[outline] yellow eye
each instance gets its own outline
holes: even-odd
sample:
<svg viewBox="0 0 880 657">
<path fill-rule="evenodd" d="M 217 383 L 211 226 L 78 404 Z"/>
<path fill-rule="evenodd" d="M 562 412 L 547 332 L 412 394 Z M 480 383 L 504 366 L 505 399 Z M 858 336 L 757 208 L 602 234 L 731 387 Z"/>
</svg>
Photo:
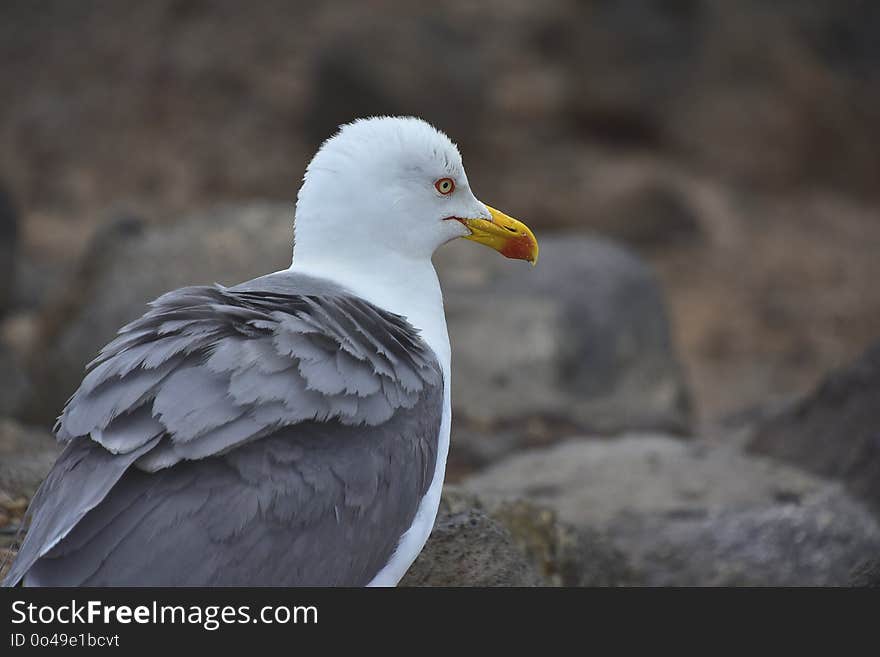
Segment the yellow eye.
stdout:
<svg viewBox="0 0 880 657">
<path fill-rule="evenodd" d="M 450 178 L 441 178 L 435 182 L 435 187 L 440 194 L 446 195 L 450 194 L 454 191 L 455 187 L 454 181 Z"/>
</svg>

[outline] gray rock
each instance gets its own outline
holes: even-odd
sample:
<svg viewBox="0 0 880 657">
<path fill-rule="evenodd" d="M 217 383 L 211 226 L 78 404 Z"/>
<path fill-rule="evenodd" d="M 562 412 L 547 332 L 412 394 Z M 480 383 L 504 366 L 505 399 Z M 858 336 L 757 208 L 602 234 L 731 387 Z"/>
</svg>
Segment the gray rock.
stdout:
<svg viewBox="0 0 880 657">
<path fill-rule="evenodd" d="M 655 144 L 664 137 L 663 131 L 681 97 L 690 91 L 689 85 L 699 61 L 706 10 L 703 2 L 667 3 L 645 3 L 626 1 L 594 5 L 576 5 L 571 15 L 559 15 L 557 44 L 553 51 L 565 54 L 565 65 L 571 68 L 573 78 L 572 111 L 578 116 L 580 129 L 593 137 L 619 144 Z"/>
<path fill-rule="evenodd" d="M 738 2 L 733 4 L 694 0 L 683 2 L 644 2 L 626 0 L 600 3 L 568 3 L 569 11 L 547 11 L 537 21 L 550 60 L 567 73 L 570 98 L 566 109 L 583 139 L 685 154 L 696 166 L 723 172 L 760 188 L 813 181 L 870 191 L 868 172 L 878 171 L 877 149 L 863 149 L 862 143 L 876 144 L 877 100 L 864 101 L 856 112 L 848 106 L 863 84 L 877 80 L 878 48 L 875 44 L 880 15 L 872 3 L 843 4 L 826 0 L 807 3 Z M 785 55 L 749 43 L 788 43 Z M 806 158 L 798 155 L 798 144 L 808 144 L 823 156 Z M 847 34 L 847 48 L 834 45 L 836 34 Z M 830 118 L 822 123 L 812 119 L 817 113 Z"/>
<path fill-rule="evenodd" d="M 563 430 L 650 428 L 685 431 L 689 418 L 686 387 L 673 349 L 661 291 L 651 271 L 634 256 L 608 243 L 574 235 L 541 237 L 542 257 L 537 268 L 504 258 L 478 245 L 460 241 L 441 250 L 436 259 L 443 280 L 454 358 L 454 392 L 460 452 L 481 463 L 518 446 L 553 439 Z M 122 325 L 140 315 L 150 300 L 175 287 L 216 282 L 231 284 L 288 266 L 291 252 L 293 209 L 291 204 L 255 203 L 222 207 L 168 225 L 148 227 L 136 219 L 121 219 L 110 224 L 94 241 L 65 298 L 46 313 L 32 376 L 34 389 L 41 391 L 30 402 L 23 417 L 33 422 L 50 423 L 81 380 L 84 366 Z M 493 442 L 481 439 L 488 434 L 504 438 Z M 468 430 L 475 440 L 464 440 Z"/>
<path fill-rule="evenodd" d="M 796 464 L 818 474 L 843 481 L 850 492 L 864 499 L 876 513 L 880 513 L 880 341 L 854 363 L 830 375 L 808 396 L 759 424 L 749 445 L 751 451 Z"/>
<path fill-rule="evenodd" d="M 681 517 L 671 521 L 658 517 L 646 517 L 622 522 L 613 532 L 630 546 L 629 553 L 645 584 L 652 586 L 843 586 L 852 584 L 852 572 L 868 556 L 880 550 L 880 529 L 865 509 L 840 492 L 829 489 L 809 496 L 797 503 L 783 503 L 763 508 L 731 509 L 701 517 Z"/>
<path fill-rule="evenodd" d="M 555 510 L 563 521 L 579 526 L 604 527 L 626 513 L 661 515 L 669 517 L 692 515 L 728 508 L 764 506 L 779 500 L 796 500 L 827 487 L 827 483 L 801 471 L 766 459 L 748 457 L 731 445 L 694 441 L 684 442 L 664 435 L 632 434 L 614 439 L 573 439 L 558 445 L 513 455 L 464 481 L 461 486 L 485 499 L 521 497 Z"/>
<path fill-rule="evenodd" d="M 523 500 L 486 500 L 452 485 L 444 489 L 437 521 L 428 543 L 400 584 L 406 586 L 617 586 L 634 583 L 633 573 L 625 556 L 597 532 L 577 529 L 559 521 L 554 511 Z"/>
<path fill-rule="evenodd" d="M 865 508 L 847 496 L 840 486 L 767 459 L 744 455 L 733 445 L 708 442 L 683 442 L 659 435 L 633 435 L 613 440 L 578 440 L 513 456 L 462 483 L 465 488 L 486 500 L 521 497 L 555 510 L 563 522 L 602 533 L 630 560 L 639 582 L 651 585 L 841 585 L 849 583 L 851 570 L 880 551 L 880 527 Z"/>
<path fill-rule="evenodd" d="M 251 203 L 246 205 L 220 207 L 169 225 L 148 227 L 137 218 L 123 217 L 111 222 L 96 236 L 65 296 L 45 313 L 42 330 L 44 347 L 36 350 L 32 375 L 34 388 L 41 392 L 30 400 L 22 416 L 34 423 L 52 423 L 66 400 L 80 383 L 85 366 L 124 324 L 142 315 L 149 301 L 172 289 L 187 285 L 219 283 L 233 284 L 289 266 L 292 249 L 293 205 L 279 203 Z"/>
<path fill-rule="evenodd" d="M 601 587 L 630 585 L 639 581 L 628 559 L 602 532 L 588 528 L 577 528 L 559 521 L 556 513 L 548 508 L 520 499 L 511 499 L 487 504 L 491 516 L 505 526 L 548 583 L 554 586 L 573 587 Z"/>
<path fill-rule="evenodd" d="M 528 560 L 509 532 L 498 522 L 479 509 L 471 508 L 453 512 L 445 510 L 439 515 L 428 543 L 402 581 L 401 586 L 538 586 L 544 584 L 534 565 Z"/>
<path fill-rule="evenodd" d="M 21 536 L 21 526 L 28 502 L 45 477 L 60 452 L 60 448 L 48 431 L 37 427 L 26 426 L 8 418 L 0 417 L 0 578 L 10 565 L 14 556 L 13 550 Z"/>
<path fill-rule="evenodd" d="M 52 466 L 60 451 L 60 447 L 50 433 L 44 429 L 23 425 L 9 418 L 0 418 L 0 497 L 12 498 L 29 497 L 34 493 Z"/>
<path fill-rule="evenodd" d="M 487 70 L 480 44 L 441 16 L 413 17 L 401 13 L 395 21 L 376 20 L 372 17 L 364 17 L 357 24 L 339 32 L 316 52 L 311 62 L 311 98 L 305 113 L 305 132 L 311 144 L 315 148 L 342 124 L 361 117 L 380 115 L 416 115 L 444 128 L 467 151 L 479 133 L 480 119 L 486 109 Z"/>
<path fill-rule="evenodd" d="M 476 245 L 459 243 L 441 249 L 435 257 L 443 288 L 453 350 L 453 396 L 456 410 L 455 457 L 480 466 L 515 448 L 538 444 L 575 431 L 617 432 L 638 429 L 655 429 L 687 434 L 691 417 L 688 391 L 672 340 L 662 291 L 652 271 L 635 255 L 609 242 L 576 234 L 538 235 L 542 253 L 537 267 L 498 258 Z"/>
<path fill-rule="evenodd" d="M 0 386 L 0 417 L 7 415 L 14 415 L 20 410 L 26 399 L 30 390 L 25 367 L 20 356 L 5 344 L 0 342 Z"/>
<path fill-rule="evenodd" d="M 850 586 L 876 588 L 880 587 L 880 558 L 865 561 L 853 570 L 849 584 Z"/>
<path fill-rule="evenodd" d="M 706 219 L 700 216 L 700 209 L 693 199 L 692 181 L 677 180 L 673 177 L 647 171 L 617 178 L 634 178 L 634 180 L 618 181 L 616 188 L 608 189 L 607 181 L 603 179 L 596 183 L 593 193 L 598 198 L 593 213 L 596 218 L 590 226 L 605 235 L 634 247 L 643 252 L 655 252 L 672 247 L 697 244 L 709 237 L 702 224 Z"/>
<path fill-rule="evenodd" d="M 506 528 L 516 543 L 541 574 L 545 583 L 555 586 L 619 586 L 633 584 L 636 580 L 627 558 L 598 531 L 574 527 L 560 521 L 554 510 L 523 499 L 486 499 L 468 492 L 457 486 L 448 485 L 444 488 L 441 511 L 454 513 L 476 509 L 483 511 Z"/>
<path fill-rule="evenodd" d="M 0 185 L 0 317 L 8 310 L 14 294 L 14 274 L 16 266 L 15 262 L 18 240 L 18 214 L 10 194 Z"/>
</svg>

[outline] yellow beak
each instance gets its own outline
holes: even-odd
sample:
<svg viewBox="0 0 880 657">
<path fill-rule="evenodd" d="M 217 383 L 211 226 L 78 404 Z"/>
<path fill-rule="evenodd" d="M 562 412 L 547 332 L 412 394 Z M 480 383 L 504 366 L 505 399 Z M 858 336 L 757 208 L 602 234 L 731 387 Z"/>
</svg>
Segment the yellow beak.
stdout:
<svg viewBox="0 0 880 657">
<path fill-rule="evenodd" d="M 523 223 L 493 208 L 486 206 L 492 217 L 491 221 L 483 219 L 458 219 L 472 232 L 464 238 L 490 247 L 509 258 L 528 260 L 533 266 L 537 263 L 539 252 L 537 240 L 531 230 Z"/>
</svg>

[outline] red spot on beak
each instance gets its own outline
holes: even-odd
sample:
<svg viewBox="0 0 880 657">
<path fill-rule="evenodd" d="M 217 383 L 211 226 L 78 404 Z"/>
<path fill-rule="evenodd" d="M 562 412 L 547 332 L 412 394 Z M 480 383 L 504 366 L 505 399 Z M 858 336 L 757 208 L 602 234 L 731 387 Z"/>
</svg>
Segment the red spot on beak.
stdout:
<svg viewBox="0 0 880 657">
<path fill-rule="evenodd" d="M 502 250 L 500 251 L 503 256 L 510 258 L 528 260 L 532 257 L 533 249 L 533 244 L 528 236 L 521 236 L 514 239 L 509 240 Z"/>
</svg>

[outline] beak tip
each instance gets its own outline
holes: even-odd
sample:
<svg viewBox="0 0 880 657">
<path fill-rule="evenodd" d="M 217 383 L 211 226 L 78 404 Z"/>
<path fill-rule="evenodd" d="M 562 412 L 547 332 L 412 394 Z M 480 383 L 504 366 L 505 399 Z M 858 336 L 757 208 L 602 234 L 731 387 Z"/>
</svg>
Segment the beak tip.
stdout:
<svg viewBox="0 0 880 657">
<path fill-rule="evenodd" d="M 507 258 L 525 260 L 535 267 L 538 260 L 538 246 L 536 238 L 530 229 L 523 223 L 493 208 L 486 206 L 491 218 L 487 220 L 483 219 L 467 219 L 461 220 L 472 232 L 464 238 L 481 243 L 498 251 Z"/>
</svg>

